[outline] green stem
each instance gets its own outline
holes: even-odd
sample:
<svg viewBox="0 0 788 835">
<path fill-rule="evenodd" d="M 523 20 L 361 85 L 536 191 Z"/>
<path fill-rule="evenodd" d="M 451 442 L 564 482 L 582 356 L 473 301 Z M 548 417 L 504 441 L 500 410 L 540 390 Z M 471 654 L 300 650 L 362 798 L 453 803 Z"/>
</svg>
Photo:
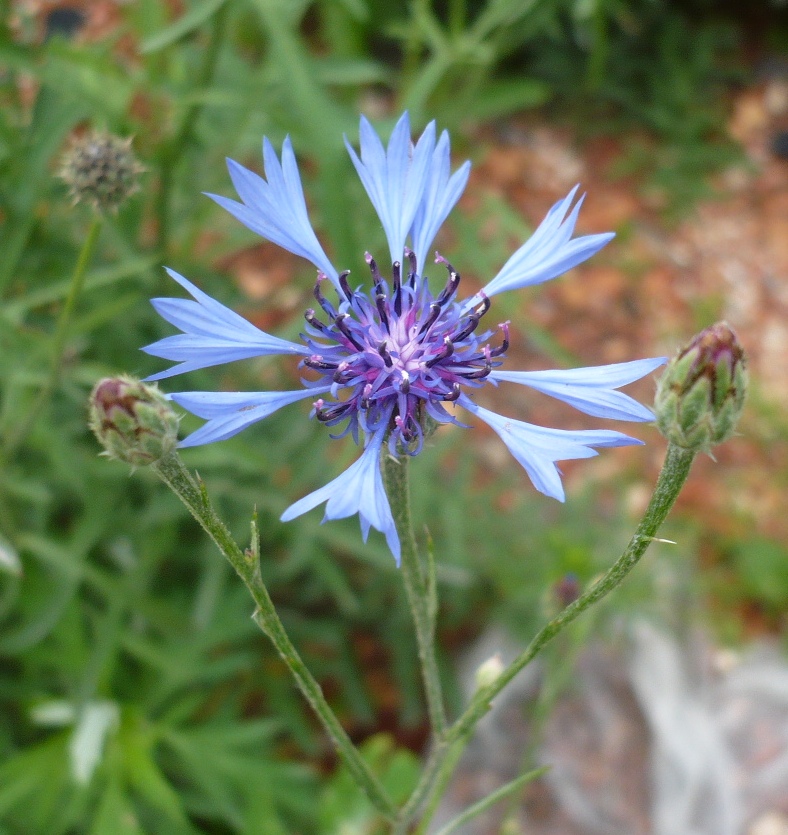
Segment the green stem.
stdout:
<svg viewBox="0 0 788 835">
<path fill-rule="evenodd" d="M 686 480 L 696 453 L 669 443 L 666 457 L 650 502 L 633 536 L 623 553 L 609 570 L 582 595 L 545 626 L 534 638 L 525 650 L 490 684 L 476 691 L 468 707 L 455 723 L 444 734 L 441 747 L 436 748 L 401 814 L 414 814 L 430 794 L 437 776 L 445 773 L 443 767 L 444 761 L 455 743 L 468 737 L 481 718 L 489 711 L 492 701 L 501 691 L 539 652 L 544 646 L 589 607 L 604 597 L 619 585 L 639 561 L 669 512 Z"/>
<path fill-rule="evenodd" d="M 401 566 L 404 584 L 414 623 L 432 730 L 439 740 L 446 729 L 446 722 L 440 678 L 436 661 L 434 640 L 436 607 L 434 582 L 425 569 L 418 553 L 410 515 L 409 478 L 409 456 L 403 455 L 398 458 L 390 456 L 384 446 L 381 463 L 384 483 L 401 546 L 402 556 Z"/>
<path fill-rule="evenodd" d="M 441 757 L 439 752 L 435 760 L 437 768 L 423 812 L 420 817 L 416 835 L 426 835 L 430 822 L 436 811 L 469 740 L 471 735 L 469 734 L 454 743 L 448 751 L 445 757 Z M 411 816 L 415 816 L 421 802 L 411 805 L 410 801 L 403 809 L 403 816 L 406 811 Z M 431 762 L 431 758 L 427 763 L 425 770 L 429 769 Z"/>
<path fill-rule="evenodd" d="M 466 6 L 466 0 L 449 0 L 448 19 L 448 28 L 454 38 L 461 36 L 464 31 L 467 13 Z"/>
<path fill-rule="evenodd" d="M 411 824 L 420 808 L 429 789 L 436 785 L 445 785 L 445 781 L 441 779 L 443 772 L 447 767 L 447 763 L 451 763 L 452 768 L 460 757 L 448 756 L 459 748 L 461 753 L 462 746 L 458 744 L 450 746 L 443 741 L 438 741 L 433 747 L 424 766 L 417 786 L 406 803 L 401 809 L 397 820 L 391 831 L 391 835 L 407 835 L 410 829 Z"/>
<path fill-rule="evenodd" d="M 92 258 L 102 225 L 101 216 L 95 216 L 92 222 L 79 254 L 66 299 L 57 322 L 51 345 L 51 355 L 49 375 L 44 385 L 38 393 L 24 417 L 6 438 L 3 450 L 5 458 L 9 458 L 22 443 L 32 429 L 39 414 L 46 405 L 58 384 L 62 368 L 65 348 L 75 307 L 84 285 L 88 265 Z"/>
<path fill-rule="evenodd" d="M 196 122 L 204 106 L 200 101 L 188 107 L 173 138 L 161 150 L 159 164 L 159 188 L 156 195 L 155 206 L 157 221 L 157 251 L 164 256 L 167 252 L 170 234 L 170 205 L 174 168 L 191 136 Z M 201 90 L 208 88 L 212 82 L 225 29 L 226 14 L 229 4 L 225 3 L 216 12 L 213 17 L 210 41 L 203 54 L 202 62 L 198 71 L 194 89 Z"/>
<path fill-rule="evenodd" d="M 470 705 L 448 733 L 449 740 L 461 735 L 474 726 L 490 708 L 492 699 L 534 658 L 545 645 L 583 612 L 608 594 L 620 584 L 639 561 L 674 503 L 689 473 L 695 452 L 669 444 L 666 457 L 653 494 L 645 513 L 624 552 L 609 570 L 583 594 L 543 628 L 525 649 L 493 683 L 477 691 Z"/>
<path fill-rule="evenodd" d="M 528 772 L 509 782 L 492 793 L 471 806 L 445 826 L 438 831 L 437 835 L 449 835 L 454 832 L 461 826 L 488 809 L 493 805 L 541 776 L 549 770 L 549 765 Z"/>
<path fill-rule="evenodd" d="M 287 635 L 261 577 L 256 527 L 253 523 L 253 547 L 245 552 L 241 550 L 214 509 L 202 482 L 194 479 L 174 452 L 152 466 L 157 474 L 182 501 L 236 571 L 247 587 L 257 607 L 254 617 L 255 621 L 271 641 L 292 674 L 299 688 L 320 720 L 346 767 L 379 812 L 389 820 L 396 818 L 396 808 L 387 793 L 351 741 L 324 697 L 321 687 L 308 670 Z"/>
</svg>

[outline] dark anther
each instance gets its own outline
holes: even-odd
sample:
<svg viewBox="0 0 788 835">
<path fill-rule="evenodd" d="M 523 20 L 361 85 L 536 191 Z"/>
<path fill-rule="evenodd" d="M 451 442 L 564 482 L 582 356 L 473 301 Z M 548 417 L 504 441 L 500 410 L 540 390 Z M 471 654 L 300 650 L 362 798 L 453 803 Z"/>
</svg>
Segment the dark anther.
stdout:
<svg viewBox="0 0 788 835">
<path fill-rule="evenodd" d="M 400 385 L 400 392 L 406 395 L 409 393 L 410 387 L 410 381 L 409 376 L 403 370 Z"/>
<path fill-rule="evenodd" d="M 445 305 L 451 298 L 457 290 L 460 283 L 461 277 L 447 261 L 446 264 L 449 274 L 447 282 L 443 290 L 438 297 L 437 302 L 442 305 Z"/>
<path fill-rule="evenodd" d="M 313 293 L 316 299 L 325 313 L 333 320 L 336 318 L 337 312 L 333 306 L 323 295 L 320 289 L 321 279 L 319 278 L 314 287 Z"/>
<path fill-rule="evenodd" d="M 395 261 L 392 266 L 392 283 L 393 287 L 392 296 L 394 304 L 394 308 L 396 315 L 400 316 L 402 307 L 401 286 L 401 265 L 399 261 Z"/>
<path fill-rule="evenodd" d="M 361 399 L 360 404 L 360 408 L 366 410 L 369 406 L 369 398 L 372 392 L 372 388 L 371 384 L 367 384 L 363 390 Z"/>
<path fill-rule="evenodd" d="M 383 360 L 387 368 L 391 368 L 393 366 L 393 362 L 390 354 L 387 349 L 387 343 L 385 339 L 377 346 L 377 350 L 379 354 Z"/>
<path fill-rule="evenodd" d="M 308 367 L 317 370 L 332 370 L 338 368 L 338 363 L 334 362 L 328 362 L 317 356 L 313 356 L 303 361 L 303 364 Z"/>
<path fill-rule="evenodd" d="M 413 433 L 408 427 L 406 420 L 399 415 L 397 415 L 394 420 L 396 426 L 400 433 L 401 438 L 407 445 L 414 437 Z"/>
<path fill-rule="evenodd" d="M 315 312 L 312 308 L 305 310 L 304 317 L 308 324 L 309 324 L 325 335 L 333 338 L 333 335 L 328 327 L 315 316 Z"/>
<path fill-rule="evenodd" d="M 491 303 L 489 298 L 482 292 L 482 301 L 479 305 L 474 312 L 481 318 L 490 309 Z"/>
<path fill-rule="evenodd" d="M 342 313 L 337 316 L 335 321 L 336 325 L 342 333 L 352 344 L 357 350 L 362 351 L 364 350 L 363 346 L 354 338 L 350 329 L 345 321 L 349 318 L 349 314 L 345 313 Z"/>
<path fill-rule="evenodd" d="M 424 363 L 426 367 L 430 368 L 439 362 L 447 358 L 453 354 L 454 348 L 453 342 L 452 342 L 447 335 L 444 339 L 444 345 L 437 355 Z"/>
<path fill-rule="evenodd" d="M 376 262 L 367 252 L 366 258 L 373 280 L 376 292 L 379 294 L 383 293 L 383 280 Z"/>
<path fill-rule="evenodd" d="M 353 293 L 349 285 L 347 278 L 351 272 L 349 270 L 345 270 L 339 274 L 338 279 L 340 286 L 348 301 L 352 301 Z"/>
<path fill-rule="evenodd" d="M 419 337 L 423 334 L 433 325 L 440 315 L 442 308 L 440 304 L 436 302 L 430 303 L 430 314 L 428 318 L 419 330 Z"/>
<path fill-rule="evenodd" d="M 409 283 L 411 287 L 415 287 L 418 266 L 416 256 L 414 252 L 408 248 L 405 248 L 405 254 L 409 261 Z"/>
<path fill-rule="evenodd" d="M 479 368 L 473 371 L 462 373 L 462 376 L 467 379 L 481 379 L 489 375 L 492 369 L 492 365 L 488 360 L 483 368 Z"/>
<path fill-rule="evenodd" d="M 507 321 L 499 326 L 503 334 L 502 344 L 498 347 L 491 350 L 489 355 L 492 357 L 500 356 L 506 352 L 509 346 L 509 324 Z"/>
<path fill-rule="evenodd" d="M 476 312 L 470 314 L 464 327 L 458 332 L 452 335 L 455 341 L 460 341 L 470 335 L 477 327 L 481 317 Z"/>
<path fill-rule="evenodd" d="M 333 376 L 333 382 L 340 384 L 346 384 L 352 376 L 347 373 L 350 366 L 346 360 L 339 363 L 339 364 Z"/>
<path fill-rule="evenodd" d="M 461 391 L 459 383 L 454 383 L 451 392 L 443 396 L 442 400 L 446 402 L 451 402 L 455 401 L 459 398 Z"/>
<path fill-rule="evenodd" d="M 315 417 L 320 421 L 326 423 L 338 422 L 342 420 L 347 416 L 347 412 L 352 408 L 352 401 L 332 404 L 328 406 L 324 406 L 322 400 L 315 403 Z M 318 403 L 322 404 L 318 407 Z"/>
<path fill-rule="evenodd" d="M 376 296 L 376 304 L 378 312 L 380 316 L 381 323 L 387 331 L 389 329 L 388 308 L 387 300 L 385 294 L 379 293 Z"/>
</svg>

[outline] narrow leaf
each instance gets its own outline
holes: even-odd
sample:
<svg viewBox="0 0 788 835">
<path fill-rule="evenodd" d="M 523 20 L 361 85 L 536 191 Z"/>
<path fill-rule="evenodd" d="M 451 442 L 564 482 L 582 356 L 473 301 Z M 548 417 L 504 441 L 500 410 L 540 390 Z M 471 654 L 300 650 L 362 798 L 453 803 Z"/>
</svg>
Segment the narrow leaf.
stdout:
<svg viewBox="0 0 788 835">
<path fill-rule="evenodd" d="M 526 773 L 506 784 L 493 793 L 474 804 L 440 830 L 436 835 L 449 835 L 461 826 L 488 809 L 492 805 L 503 799 L 528 783 L 538 778 L 548 771 L 551 766 L 545 766 Z"/>
<path fill-rule="evenodd" d="M 221 8 L 227 0 L 203 0 L 190 8 L 188 12 L 168 26 L 148 38 L 144 39 L 140 47 L 141 54 L 149 54 L 161 50 L 194 31 L 204 24 L 207 20 Z"/>
</svg>

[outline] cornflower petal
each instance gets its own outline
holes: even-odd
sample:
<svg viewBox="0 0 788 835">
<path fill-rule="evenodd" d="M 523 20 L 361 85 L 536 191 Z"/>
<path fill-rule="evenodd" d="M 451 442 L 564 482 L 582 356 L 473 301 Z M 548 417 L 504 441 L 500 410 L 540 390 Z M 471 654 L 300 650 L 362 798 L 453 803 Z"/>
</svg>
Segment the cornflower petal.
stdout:
<svg viewBox="0 0 788 835">
<path fill-rule="evenodd" d="M 465 395 L 461 395 L 458 402 L 466 409 L 490 426 L 498 435 L 518 462 L 523 466 L 537 490 L 562 502 L 565 495 L 559 472 L 555 465 L 556 461 L 593 457 L 599 453 L 591 447 L 615 447 L 629 445 L 642 445 L 643 442 L 613 430 L 560 430 L 538 426 L 503 416 L 478 406 Z"/>
<path fill-rule="evenodd" d="M 260 356 L 279 354 L 305 355 L 310 351 L 303 346 L 265 333 L 240 316 L 206 294 L 177 272 L 167 269 L 167 273 L 192 295 L 193 299 L 158 298 L 152 300 L 153 306 L 164 319 L 182 330 L 182 334 L 167 337 L 141 349 L 148 354 L 178 362 L 181 364 L 145 378 L 150 382 L 179 374 L 232 361 Z"/>
<path fill-rule="evenodd" d="M 386 429 L 385 425 L 370 437 L 368 444 L 359 459 L 337 478 L 291 505 L 281 516 L 281 521 L 289 521 L 313 509 L 322 503 L 327 502 L 323 521 L 344 518 L 358 513 L 365 543 L 371 526 L 382 532 L 398 566 L 400 562 L 400 544 L 382 478 L 380 467 L 380 453 Z"/>
<path fill-rule="evenodd" d="M 468 160 L 450 176 L 450 144 L 448 132 L 443 131 L 432 155 L 422 198 L 416 214 L 411 232 L 414 253 L 419 264 L 426 263 L 427 255 L 440 227 L 464 191 L 468 180 L 471 165 Z"/>
<path fill-rule="evenodd" d="M 345 137 L 348 152 L 386 233 L 392 263 L 390 278 L 369 252 L 365 256 L 372 280 L 372 291 L 352 290 L 345 273 L 336 273 L 309 223 L 301 181 L 289 137 L 284 142 L 280 159 L 268 139 L 263 140 L 265 179 L 228 159 L 228 169 L 241 202 L 214 195 L 209 195 L 251 229 L 318 267 L 314 307 L 306 310 L 302 345 L 266 334 L 170 270 L 170 275 L 192 295 L 192 299 L 153 299 L 157 312 L 181 331 L 143 349 L 180 364 L 147 379 L 160 379 L 196 369 L 244 358 L 274 354 L 296 355 L 305 376 L 303 390 L 267 392 L 180 392 L 170 397 L 207 422 L 180 444 L 185 447 L 226 439 L 288 404 L 315 397 L 311 416 L 334 431 L 334 439 L 348 435 L 365 446 L 359 458 L 337 478 L 291 505 L 281 517 L 286 522 L 326 502 L 324 521 L 358 514 L 365 542 L 371 526 L 382 532 L 399 564 L 400 544 L 383 483 L 379 458 L 385 442 L 391 455 L 417 456 L 424 447 L 425 415 L 440 423 L 463 425 L 447 410 L 458 403 L 496 431 L 539 491 L 563 501 L 564 493 L 556 461 L 595 456 L 596 448 L 640 444 L 638 440 L 610 430 L 564 431 L 510 419 L 476 405 L 466 394 L 489 383 L 512 382 L 531 387 L 593 416 L 640 421 L 653 420 L 652 412 L 616 389 L 644 376 L 665 361 L 659 358 L 565 371 L 511 372 L 502 370 L 510 338 L 508 321 L 501 324 L 498 339 L 483 320 L 491 306 L 490 298 L 500 292 L 546 281 L 586 260 L 614 236 L 610 233 L 572 238 L 583 199 L 576 200 L 578 186 L 551 208 L 541 224 L 481 292 L 464 302 L 456 301 L 461 274 L 441 255 L 448 274 L 442 290 L 433 292 L 423 272 L 427 255 L 439 229 L 467 185 L 470 165 L 467 161 L 452 174 L 448 133 L 436 137 L 435 124 L 430 122 L 414 146 L 407 112 L 401 115 L 386 146 L 364 116 L 360 121 L 358 155 Z M 322 285 L 328 276 L 340 298 L 327 298 Z M 413 252 L 404 249 L 409 237 Z"/>
<path fill-rule="evenodd" d="M 387 150 L 383 145 L 379 137 L 366 118 L 362 116 L 360 122 L 360 137 L 361 159 L 345 136 L 345 144 L 352 161 L 383 226 L 390 249 L 392 262 L 402 260 L 406 240 L 423 199 L 435 148 L 435 122 L 429 123 L 415 146 L 411 142 L 409 118 L 406 111 L 398 121 L 391 135 Z"/>
<path fill-rule="evenodd" d="M 572 239 L 577 217 L 584 198 L 580 198 L 570 212 L 570 207 L 578 188 L 576 185 L 565 198 L 554 205 L 534 233 L 509 259 L 492 281 L 482 291 L 488 298 L 507 290 L 518 289 L 547 281 L 560 275 L 591 257 L 614 237 L 614 233 L 595 234 Z"/>
<path fill-rule="evenodd" d="M 247 392 L 211 392 L 201 391 L 173 393 L 168 397 L 188 411 L 197 416 L 207 420 L 205 424 L 179 443 L 179 447 L 191 447 L 228 439 L 254 423 L 264 419 L 282 407 L 290 404 L 328 391 L 331 386 L 324 386 L 293 391 Z"/>
<path fill-rule="evenodd" d="M 522 384 L 567 403 L 582 412 L 596 417 L 634 421 L 654 421 L 653 412 L 629 396 L 614 389 L 640 379 L 667 361 L 666 357 L 653 358 L 607 365 L 566 370 L 559 370 L 524 372 L 496 370 L 489 375 L 491 380 L 498 382 L 503 381 Z"/>
<path fill-rule="evenodd" d="M 263 141 L 263 157 L 266 180 L 232 160 L 227 160 L 228 171 L 242 203 L 216 194 L 206 194 L 251 230 L 287 250 L 310 261 L 338 287 L 338 274 L 325 253 L 310 223 L 302 186 L 289 135 L 284 140 L 280 162 L 272 145 L 266 137 Z"/>
</svg>

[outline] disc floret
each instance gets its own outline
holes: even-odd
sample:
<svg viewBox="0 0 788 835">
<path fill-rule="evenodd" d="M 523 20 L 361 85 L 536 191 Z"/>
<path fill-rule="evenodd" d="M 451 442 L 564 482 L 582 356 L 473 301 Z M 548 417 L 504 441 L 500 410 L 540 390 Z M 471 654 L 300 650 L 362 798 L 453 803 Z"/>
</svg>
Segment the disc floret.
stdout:
<svg viewBox="0 0 788 835">
<path fill-rule="evenodd" d="M 478 304 L 468 308 L 455 301 L 461 277 L 448 261 L 438 254 L 435 262 L 444 264 L 448 272 L 447 283 L 436 297 L 430 290 L 427 279 L 419 273 L 415 254 L 407 248 L 408 272 L 403 276 L 401 263 L 393 262 L 390 282 L 383 278 L 375 260 L 367 252 L 365 258 L 372 276 L 374 302 L 362 289 L 351 290 L 347 272 L 340 274 L 338 309 L 321 293 L 326 274 L 320 273 L 313 293 L 328 322 L 319 320 L 313 308 L 306 311 L 306 341 L 311 353 L 300 365 L 319 374 L 318 386 L 330 385 L 330 399 L 321 397 L 314 402 L 313 416 L 330 427 L 344 425 L 337 438 L 350 432 L 358 442 L 359 429 L 369 435 L 386 426 L 391 454 L 417 455 L 423 446 L 425 418 L 441 423 L 458 422 L 443 406 L 458 399 L 463 386 L 479 387 L 495 367 L 499 366 L 508 346 L 508 322 L 500 325 L 503 336 L 502 344 L 492 347 L 488 342 L 494 332 L 476 333 L 482 318 L 490 309 L 490 301 L 483 293 Z"/>
</svg>

